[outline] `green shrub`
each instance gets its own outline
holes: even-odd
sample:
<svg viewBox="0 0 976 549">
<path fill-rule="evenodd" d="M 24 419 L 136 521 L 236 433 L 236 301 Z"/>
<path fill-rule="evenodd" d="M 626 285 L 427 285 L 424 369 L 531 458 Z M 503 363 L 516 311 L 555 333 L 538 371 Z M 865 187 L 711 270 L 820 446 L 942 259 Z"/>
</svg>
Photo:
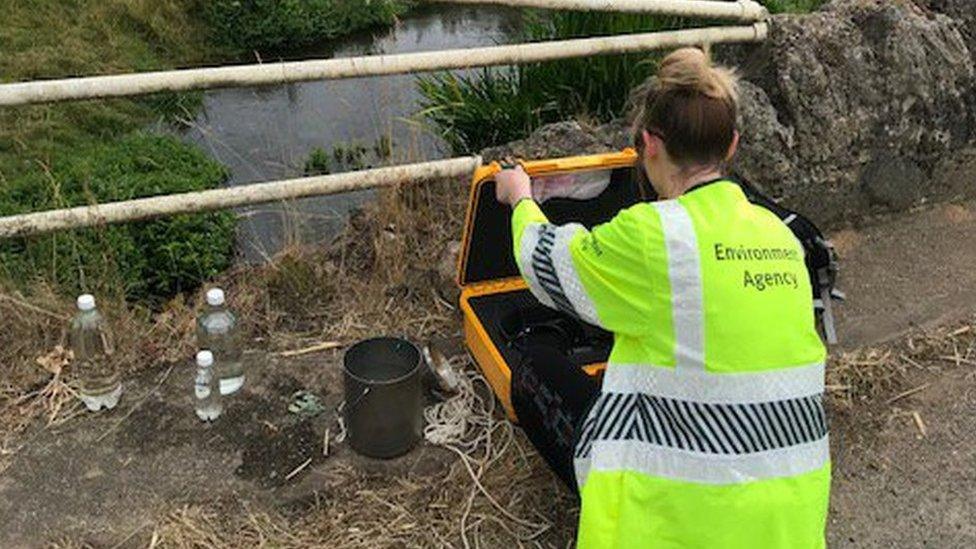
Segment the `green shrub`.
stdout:
<svg viewBox="0 0 976 549">
<path fill-rule="evenodd" d="M 44 281 L 64 292 L 92 291 L 100 293 L 121 294 L 130 299 L 161 299 L 195 287 L 228 267 L 233 257 L 235 216 L 229 212 L 176 216 L 153 221 L 115 225 L 0 242 L 0 267 L 4 279 L 21 284 Z M 37 170 L 8 181 L 0 190 L 0 215 L 6 215 L 179 192 L 203 190 L 220 186 L 227 178 L 226 170 L 194 147 L 171 137 L 137 133 L 114 141 L 76 149 L 72 155 L 59 156 L 44 170 Z"/>
<path fill-rule="evenodd" d="M 275 52 L 292 50 L 346 35 L 356 31 L 378 25 L 391 25 L 409 4 L 401 0 L 210 0 L 204 4 L 205 14 L 215 42 L 220 46 L 247 52 L 255 50 Z"/>
<path fill-rule="evenodd" d="M 655 69 L 657 56 L 625 55 L 621 56 L 601 56 L 525 65 L 501 69 L 488 69 L 466 78 L 447 73 L 418 77 L 418 86 L 423 98 L 421 114 L 459 154 L 477 151 L 488 146 L 524 137 L 540 125 L 581 115 L 600 120 L 608 120 L 621 115 L 631 89 L 646 79 Z M 642 15 L 584 12 L 555 12 L 543 16 L 536 14 L 527 24 L 524 38 L 533 41 L 562 39 L 654 31 L 681 27 L 679 19 Z"/>
</svg>

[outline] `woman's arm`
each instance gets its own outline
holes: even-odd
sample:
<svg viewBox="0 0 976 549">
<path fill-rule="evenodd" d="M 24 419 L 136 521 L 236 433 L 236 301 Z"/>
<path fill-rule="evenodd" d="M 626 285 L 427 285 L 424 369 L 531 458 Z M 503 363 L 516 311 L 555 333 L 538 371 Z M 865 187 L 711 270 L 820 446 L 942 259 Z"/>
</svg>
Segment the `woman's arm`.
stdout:
<svg viewBox="0 0 976 549">
<path fill-rule="evenodd" d="M 625 210 L 612 220 L 589 231 L 579 224 L 555 225 L 550 223 L 537 204 L 528 197 L 520 177 L 503 178 L 499 184 L 514 186 L 499 191 L 499 200 L 517 203 L 512 216 L 513 244 L 517 264 L 531 291 L 542 303 L 613 332 L 630 334 L 645 333 L 649 328 L 646 324 L 651 289 L 644 251 L 647 231 L 633 211 Z"/>
</svg>

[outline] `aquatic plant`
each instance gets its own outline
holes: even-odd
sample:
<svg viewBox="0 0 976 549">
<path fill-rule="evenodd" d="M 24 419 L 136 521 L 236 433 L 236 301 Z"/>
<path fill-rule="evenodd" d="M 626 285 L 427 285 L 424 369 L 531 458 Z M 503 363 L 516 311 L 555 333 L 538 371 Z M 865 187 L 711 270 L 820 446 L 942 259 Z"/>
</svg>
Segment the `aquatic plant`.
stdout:
<svg viewBox="0 0 976 549">
<path fill-rule="evenodd" d="M 452 147 L 456 153 L 469 153 L 491 145 L 524 137 L 539 125 L 578 116 L 604 121 L 620 115 L 631 90 L 654 71 L 656 55 L 623 55 L 564 60 L 497 69 L 486 69 L 469 76 L 441 73 L 417 78 L 419 89 L 424 98 L 420 114 Z M 527 21 L 523 40 L 536 41 L 634 33 L 678 28 L 683 25 L 680 19 L 646 15 L 582 12 L 535 12 Z"/>
</svg>

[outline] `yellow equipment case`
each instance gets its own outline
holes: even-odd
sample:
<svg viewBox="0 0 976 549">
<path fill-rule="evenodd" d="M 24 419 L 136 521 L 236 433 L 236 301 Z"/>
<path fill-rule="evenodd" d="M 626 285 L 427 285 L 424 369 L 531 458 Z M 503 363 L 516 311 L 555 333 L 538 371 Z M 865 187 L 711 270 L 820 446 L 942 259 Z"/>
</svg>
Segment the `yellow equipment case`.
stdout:
<svg viewBox="0 0 976 549">
<path fill-rule="evenodd" d="M 513 255 L 510 208 L 496 202 L 494 177 L 502 168 L 497 162 L 476 169 L 472 182 L 460 257 L 457 281 L 461 288 L 460 305 L 464 319 L 465 344 L 511 418 L 516 420 L 510 397 L 511 366 L 524 358 L 514 344 L 515 337 L 536 325 L 558 323 L 570 336 L 566 356 L 572 364 L 584 369 L 591 375 L 601 375 L 613 343 L 612 334 L 544 306 L 533 297 L 520 275 Z M 586 199 L 550 198 L 541 203 L 542 209 L 554 224 L 577 222 L 589 228 L 612 219 L 618 212 L 644 199 L 647 193 L 639 181 L 635 167 L 637 156 L 632 149 L 617 153 L 523 162 L 522 165 L 533 179 L 533 187 L 555 181 L 560 185 L 589 184 L 604 180 L 606 185 L 595 197 Z"/>
</svg>

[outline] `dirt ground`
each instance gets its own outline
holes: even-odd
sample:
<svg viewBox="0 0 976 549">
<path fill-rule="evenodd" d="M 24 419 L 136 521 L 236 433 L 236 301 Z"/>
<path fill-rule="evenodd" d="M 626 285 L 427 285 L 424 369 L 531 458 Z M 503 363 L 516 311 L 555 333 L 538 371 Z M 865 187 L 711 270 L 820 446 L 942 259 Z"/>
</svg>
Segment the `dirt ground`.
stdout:
<svg viewBox="0 0 976 549">
<path fill-rule="evenodd" d="M 905 391 L 921 388 L 918 393 L 889 404 L 890 395 L 863 410 L 854 410 L 834 418 L 833 440 L 834 478 L 829 536 L 830 547 L 907 547 L 964 548 L 976 546 L 976 446 L 971 442 L 973 429 L 976 425 L 976 363 L 971 359 L 959 367 L 944 362 L 940 371 L 914 371 L 905 384 Z"/>
<path fill-rule="evenodd" d="M 521 435 L 500 421 L 487 428 L 499 449 L 470 474 L 455 452 L 425 444 L 401 459 L 383 462 L 358 457 L 345 444 L 332 441 L 338 430 L 333 409 L 343 399 L 337 350 L 291 359 L 251 352 L 246 389 L 228 404 L 224 416 L 212 426 L 201 425 L 192 412 L 189 363 L 155 366 L 127 384 L 124 402 L 109 414 L 79 416 L 56 426 L 34 425 L 4 451 L 13 454 L 6 471 L 0 471 L 0 547 L 195 547 L 255 545 L 372 547 L 379 546 L 519 546 L 566 547 L 574 535 L 575 503 L 534 456 Z M 976 339 L 972 329 L 976 302 L 976 205 L 939 206 L 834 235 L 844 260 L 843 287 L 851 298 L 839 309 L 842 349 L 854 357 L 837 368 L 831 402 L 834 484 L 829 536 L 830 547 L 976 547 L 976 445 L 968 435 L 976 425 Z M 293 393 L 302 388 L 321 396 L 327 411 L 309 419 L 286 411 Z M 877 373 L 880 367 L 898 372 L 874 389 L 859 382 Z M 929 330 L 941 334 L 936 345 L 920 333 Z M 475 487 L 473 472 L 491 499 Z M 331 439 L 325 456 L 326 429 Z"/>
</svg>

